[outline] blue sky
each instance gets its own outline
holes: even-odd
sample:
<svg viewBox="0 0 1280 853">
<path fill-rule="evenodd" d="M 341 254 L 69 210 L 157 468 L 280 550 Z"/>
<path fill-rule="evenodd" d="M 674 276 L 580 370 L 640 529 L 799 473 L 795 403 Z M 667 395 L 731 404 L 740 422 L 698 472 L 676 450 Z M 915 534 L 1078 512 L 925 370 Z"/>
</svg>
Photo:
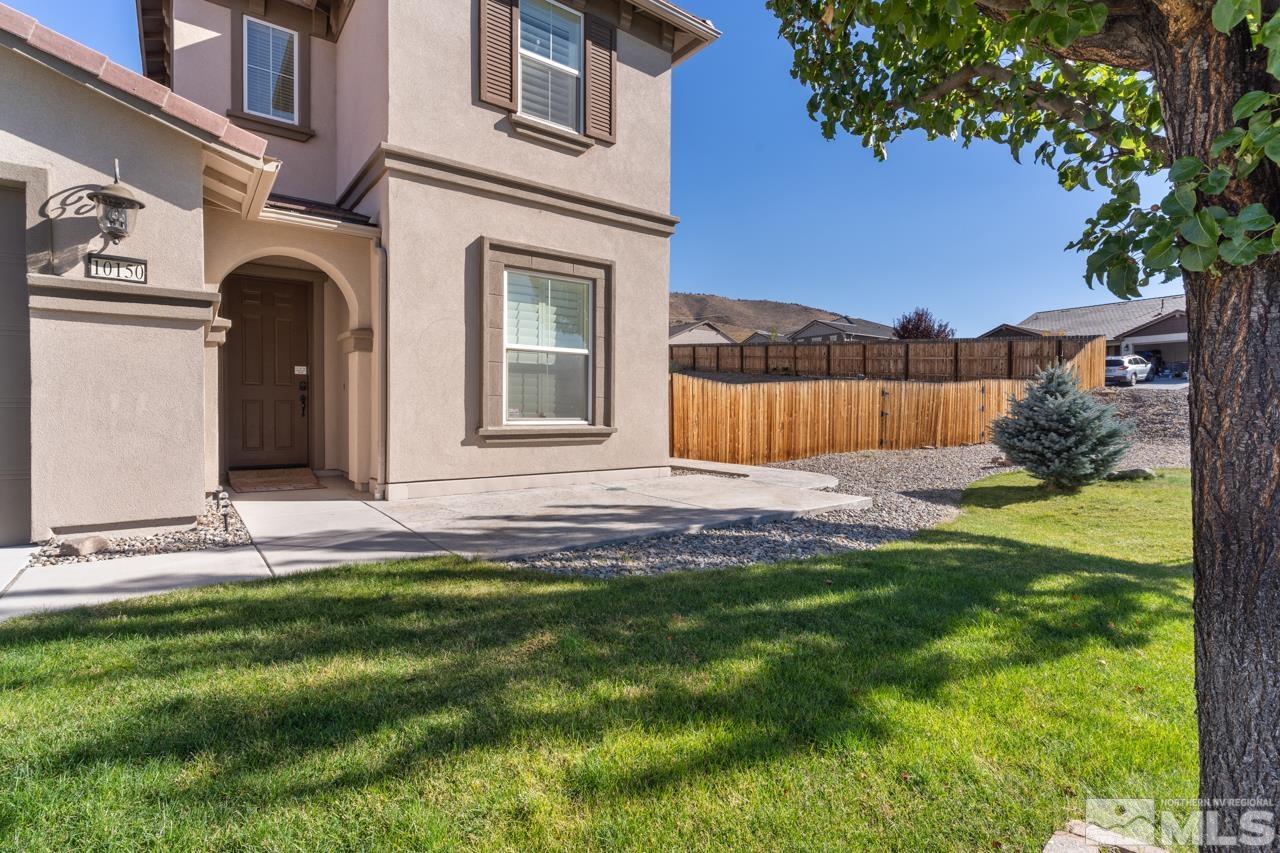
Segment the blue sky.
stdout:
<svg viewBox="0 0 1280 853">
<path fill-rule="evenodd" d="M 1088 290 L 1082 279 L 1084 257 L 1062 250 L 1101 201 L 1097 193 L 1063 193 L 1046 167 L 1014 164 L 1005 148 L 980 144 L 966 150 L 950 142 L 907 138 L 890 149 L 888 163 L 879 163 L 849 137 L 827 142 L 805 112 L 807 91 L 789 76 L 790 54 L 762 0 L 683 0 L 689 11 L 712 19 L 725 34 L 719 42 L 675 70 L 674 85 L 673 211 L 683 222 L 672 244 L 671 289 L 798 302 L 887 323 L 915 305 L 925 305 L 969 336 L 1002 322 L 1016 322 L 1035 310 L 1113 301 L 1107 290 Z M 3 0 L 135 70 L 139 64 L 134 0 Z M 1148 288 L 1145 295 L 1180 293 L 1180 283 Z"/>
</svg>

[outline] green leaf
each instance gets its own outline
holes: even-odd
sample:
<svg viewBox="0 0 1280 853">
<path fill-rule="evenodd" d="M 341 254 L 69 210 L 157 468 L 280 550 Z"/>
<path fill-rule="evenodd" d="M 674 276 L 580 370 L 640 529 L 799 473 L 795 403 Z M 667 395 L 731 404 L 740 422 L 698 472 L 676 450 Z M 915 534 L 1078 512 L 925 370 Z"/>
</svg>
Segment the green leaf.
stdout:
<svg viewBox="0 0 1280 853">
<path fill-rule="evenodd" d="M 1161 210 L 1173 219 L 1181 219 L 1191 216 L 1195 211 L 1197 200 L 1195 191 L 1188 186 L 1183 185 L 1166 195 L 1160 204 Z"/>
<path fill-rule="evenodd" d="M 1243 21 L 1246 15 L 1248 5 L 1247 0 L 1217 0 L 1212 11 L 1212 21 L 1215 28 L 1221 32 L 1226 33 Z"/>
<path fill-rule="evenodd" d="M 1226 187 L 1230 181 L 1232 174 L 1231 170 L 1224 166 L 1216 166 L 1199 184 L 1200 189 L 1208 196 L 1214 196 L 1220 194 Z"/>
<path fill-rule="evenodd" d="M 1195 245 L 1189 245 L 1183 248 L 1180 257 L 1181 266 L 1185 269 L 1194 272 L 1205 272 L 1217 258 L 1218 252 L 1217 246 L 1206 247 Z"/>
<path fill-rule="evenodd" d="M 1199 158 L 1192 156 L 1176 159 L 1170 170 L 1169 178 L 1175 184 L 1189 181 L 1195 178 L 1204 170 L 1205 166 Z"/>
<path fill-rule="evenodd" d="M 1267 92 L 1256 90 L 1252 90 L 1243 95 L 1236 103 L 1232 111 L 1233 121 L 1238 122 L 1255 114 L 1272 96 Z"/>
<path fill-rule="evenodd" d="M 1262 241 L 1243 239 L 1239 239 L 1221 244 L 1219 252 L 1221 258 L 1234 266 L 1246 266 L 1257 260 L 1260 254 L 1258 244 Z"/>
<path fill-rule="evenodd" d="M 1237 145 L 1246 135 L 1246 131 L 1242 128 L 1236 127 L 1220 135 L 1213 141 L 1210 152 L 1212 157 L 1216 158 L 1224 151 Z"/>
<path fill-rule="evenodd" d="M 1124 298 L 1139 295 L 1137 286 L 1138 268 L 1126 255 L 1120 263 L 1114 264 L 1107 269 L 1105 280 L 1107 288 L 1118 297 Z"/>
<path fill-rule="evenodd" d="M 1280 163 L 1280 135 L 1266 144 L 1264 151 L 1265 155 L 1274 162 Z"/>
<path fill-rule="evenodd" d="M 1204 247 L 1216 247 L 1221 231 L 1219 225 L 1207 210 L 1200 210 L 1193 216 L 1183 221 L 1179 228 L 1179 233 L 1190 243 Z"/>
<path fill-rule="evenodd" d="M 1255 203 L 1247 206 L 1238 213 L 1237 219 L 1244 228 L 1249 231 L 1264 231 L 1276 225 L 1276 221 L 1263 204 Z"/>
<path fill-rule="evenodd" d="M 1161 270 L 1177 265 L 1179 258 L 1179 251 L 1175 243 L 1175 238 L 1171 236 L 1159 242 L 1146 254 L 1144 260 L 1148 269 L 1155 271 Z"/>
</svg>

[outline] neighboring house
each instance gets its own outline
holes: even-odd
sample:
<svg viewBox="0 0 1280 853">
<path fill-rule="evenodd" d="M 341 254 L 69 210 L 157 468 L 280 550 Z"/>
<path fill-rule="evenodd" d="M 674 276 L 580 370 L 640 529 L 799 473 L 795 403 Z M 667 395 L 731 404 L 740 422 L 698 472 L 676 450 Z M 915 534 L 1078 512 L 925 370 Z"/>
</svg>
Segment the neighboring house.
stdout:
<svg viewBox="0 0 1280 853">
<path fill-rule="evenodd" d="M 796 343 L 814 343 L 824 342 L 889 340 L 897 339 L 892 327 L 859 318 L 843 317 L 835 320 L 814 320 L 787 336 L 789 341 Z"/>
<path fill-rule="evenodd" d="M 788 336 L 784 333 L 773 331 L 756 330 L 741 342 L 745 344 L 758 344 L 781 343 L 788 341 Z"/>
<path fill-rule="evenodd" d="M 1022 337 L 1048 334 L 1102 336 L 1107 338 L 1108 355 L 1126 355 L 1140 353 L 1158 353 L 1165 362 L 1187 361 L 1188 357 L 1188 332 L 1185 295 L 1139 299 L 1096 305 L 1037 312 L 1016 325 L 1001 324 L 980 337 Z"/>
<path fill-rule="evenodd" d="M 138 0 L 144 77 L 0 4 L 0 328 L 0 545 L 74 532 L 175 528 L 192 523 L 230 468 L 303 466 L 341 474 L 362 493 L 399 498 L 666 473 L 668 241 L 677 224 L 669 209 L 672 68 L 719 36 L 710 23 L 659 0 Z M 89 194 L 111 184 L 114 160 L 142 204 L 120 246 L 104 243 Z M 101 252 L 129 261 L 89 260 Z"/>
<path fill-rule="evenodd" d="M 669 334 L 668 343 L 672 345 L 737 343 L 735 338 L 715 324 L 707 321 L 693 322 L 674 324 L 669 327 Z"/>
</svg>

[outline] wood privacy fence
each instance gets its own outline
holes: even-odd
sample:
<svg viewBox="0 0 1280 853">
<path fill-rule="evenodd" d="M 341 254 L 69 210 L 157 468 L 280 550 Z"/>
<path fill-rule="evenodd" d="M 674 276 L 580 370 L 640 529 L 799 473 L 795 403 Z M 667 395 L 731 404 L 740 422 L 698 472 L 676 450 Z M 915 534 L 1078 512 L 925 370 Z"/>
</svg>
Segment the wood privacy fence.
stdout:
<svg viewBox="0 0 1280 853">
<path fill-rule="evenodd" d="M 1028 385 L 1025 379 L 997 378 L 955 382 L 831 379 L 808 381 L 764 381 L 731 384 L 677 373 L 671 375 L 671 455 L 675 457 L 742 464 L 759 464 L 833 453 L 880 449 L 893 450 L 973 444 L 989 440 L 991 423 L 1007 413 L 1011 397 L 1022 398 Z M 1105 338 L 1089 340 L 1070 362 L 1086 388 L 1098 387 L 1104 382 Z"/>
<path fill-rule="evenodd" d="M 883 342 L 670 345 L 670 362 L 680 369 L 700 372 L 957 382 L 974 379 L 1025 379 L 1033 377 L 1037 371 L 1057 361 L 1070 362 L 1077 360 L 1097 338 L 1053 336 L 1021 339 L 987 339 L 887 341 Z M 1105 340 L 1099 352 L 1083 367 L 1082 381 L 1086 383 L 1096 378 L 1098 385 L 1103 381 Z"/>
</svg>

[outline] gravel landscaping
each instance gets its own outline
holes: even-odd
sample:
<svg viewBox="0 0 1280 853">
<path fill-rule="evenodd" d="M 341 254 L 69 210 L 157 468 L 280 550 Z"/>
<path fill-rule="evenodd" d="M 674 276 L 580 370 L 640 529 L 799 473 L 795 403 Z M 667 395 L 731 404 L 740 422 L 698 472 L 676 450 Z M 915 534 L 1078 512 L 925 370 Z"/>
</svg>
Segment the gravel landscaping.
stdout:
<svg viewBox="0 0 1280 853">
<path fill-rule="evenodd" d="M 226 530 L 215 499 L 207 496 L 205 513 L 200 517 L 193 529 L 132 538 L 108 539 L 106 547 L 96 553 L 63 555 L 61 541 L 55 539 L 43 544 L 31 557 L 29 566 L 50 566 L 69 563 L 82 563 L 145 555 L 219 549 L 251 544 L 250 536 L 234 507 L 230 508 Z"/>
<path fill-rule="evenodd" d="M 974 481 L 998 472 L 1015 470 L 992 463 L 1001 453 L 993 444 L 966 447 L 903 451 L 877 451 L 819 456 L 772 466 L 828 474 L 839 478 L 838 491 L 872 497 L 875 503 L 870 509 L 833 511 L 820 516 L 752 527 L 740 526 L 575 551 L 564 551 L 516 561 L 508 565 L 557 573 L 604 577 L 657 574 L 675 570 L 697 570 L 801 558 L 874 548 L 954 518 L 961 491 Z M 1099 393 L 1125 419 L 1135 422 L 1136 434 L 1122 467 L 1187 467 L 1190 461 L 1186 427 L 1187 397 L 1186 392 L 1127 389 Z"/>
</svg>

